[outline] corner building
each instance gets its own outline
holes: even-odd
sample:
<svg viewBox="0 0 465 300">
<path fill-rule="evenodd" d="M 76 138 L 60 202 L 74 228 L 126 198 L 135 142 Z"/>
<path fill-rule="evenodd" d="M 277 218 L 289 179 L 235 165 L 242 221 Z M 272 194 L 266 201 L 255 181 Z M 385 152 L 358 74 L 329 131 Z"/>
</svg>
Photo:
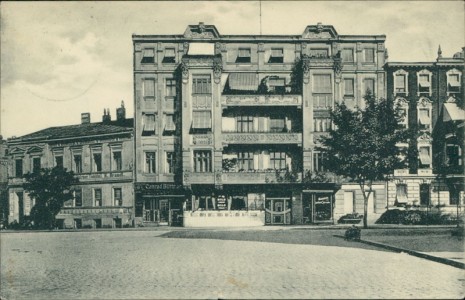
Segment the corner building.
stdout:
<svg viewBox="0 0 465 300">
<path fill-rule="evenodd" d="M 363 198 L 356 184 L 346 183 L 303 184 L 308 173 L 324 172 L 323 155 L 316 150 L 320 137 L 331 128 L 329 109 L 337 102 L 345 101 L 348 106 L 364 105 L 360 102 L 368 88 L 379 97 L 385 97 L 385 58 L 384 35 L 371 36 L 339 35 L 333 27 L 320 24 L 307 26 L 301 35 L 221 35 L 214 25 L 197 24 L 188 26 L 182 35 L 133 35 L 134 57 L 135 143 L 135 217 L 138 224 L 182 224 L 186 226 L 248 226 L 270 224 L 299 224 L 332 222 L 345 213 L 363 212 Z M 379 184 L 369 204 L 370 217 L 385 211 L 385 184 Z"/>
</svg>

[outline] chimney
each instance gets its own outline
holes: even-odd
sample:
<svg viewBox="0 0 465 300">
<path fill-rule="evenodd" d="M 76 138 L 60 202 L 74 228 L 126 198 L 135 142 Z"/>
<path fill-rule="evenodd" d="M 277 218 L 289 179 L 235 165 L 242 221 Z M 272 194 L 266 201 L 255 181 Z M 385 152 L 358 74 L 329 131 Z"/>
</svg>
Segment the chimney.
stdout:
<svg viewBox="0 0 465 300">
<path fill-rule="evenodd" d="M 111 122 L 111 117 L 109 109 L 104 109 L 104 113 L 102 117 L 102 123 L 107 124 Z"/>
<path fill-rule="evenodd" d="M 81 124 L 86 124 L 90 123 L 90 113 L 81 113 Z"/>
<path fill-rule="evenodd" d="M 116 109 L 117 121 L 120 122 L 125 120 L 126 118 L 126 111 L 124 105 L 124 101 L 121 101 L 121 107 Z"/>
</svg>

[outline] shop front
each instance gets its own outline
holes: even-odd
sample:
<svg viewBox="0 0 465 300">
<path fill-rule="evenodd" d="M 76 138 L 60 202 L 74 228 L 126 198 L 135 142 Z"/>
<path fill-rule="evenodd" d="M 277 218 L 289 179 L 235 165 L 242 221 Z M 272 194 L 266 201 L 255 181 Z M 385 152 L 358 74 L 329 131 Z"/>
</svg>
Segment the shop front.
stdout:
<svg viewBox="0 0 465 300">
<path fill-rule="evenodd" d="M 303 224 L 314 224 L 323 223 L 334 224 L 335 194 L 337 190 L 334 184 L 321 184 L 318 186 L 312 187 L 309 189 L 304 189 L 302 192 L 303 218 Z"/>
<path fill-rule="evenodd" d="M 135 208 L 135 216 L 137 224 L 144 226 L 159 226 L 163 225 L 174 226 L 182 226 L 182 221 L 183 203 L 185 199 L 185 191 L 181 185 L 170 183 L 136 183 L 135 186 L 136 195 Z"/>
</svg>

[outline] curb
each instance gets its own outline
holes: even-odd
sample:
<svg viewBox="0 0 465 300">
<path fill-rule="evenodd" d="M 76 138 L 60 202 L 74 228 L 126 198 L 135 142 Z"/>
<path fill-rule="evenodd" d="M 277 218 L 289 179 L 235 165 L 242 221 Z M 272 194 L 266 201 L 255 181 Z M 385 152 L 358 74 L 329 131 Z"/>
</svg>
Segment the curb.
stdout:
<svg viewBox="0 0 465 300">
<path fill-rule="evenodd" d="M 395 252 L 399 253 L 403 252 L 408 254 L 414 256 L 425 259 L 444 264 L 461 269 L 465 269 L 465 263 L 459 262 L 452 260 L 423 253 L 412 250 L 402 248 L 371 241 L 363 240 L 361 239 L 356 241 L 370 245 L 386 249 Z M 344 238 L 344 236 L 334 235 L 335 237 Z"/>
</svg>

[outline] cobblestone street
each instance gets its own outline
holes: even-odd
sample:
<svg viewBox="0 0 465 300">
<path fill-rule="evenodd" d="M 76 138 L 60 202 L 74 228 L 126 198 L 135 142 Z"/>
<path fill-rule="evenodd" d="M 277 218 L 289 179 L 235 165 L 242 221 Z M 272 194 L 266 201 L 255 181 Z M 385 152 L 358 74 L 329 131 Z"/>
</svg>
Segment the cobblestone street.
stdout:
<svg viewBox="0 0 465 300">
<path fill-rule="evenodd" d="M 260 242 L 161 238 L 162 231 L 101 231 L 97 232 L 74 232 L 8 233 L 1 235 L 1 297 L 7 299 L 99 299 L 181 298 L 391 298 L 462 298 L 464 294 L 465 272 L 456 268 L 403 254 L 362 249 L 312 245 L 283 244 Z"/>
</svg>

